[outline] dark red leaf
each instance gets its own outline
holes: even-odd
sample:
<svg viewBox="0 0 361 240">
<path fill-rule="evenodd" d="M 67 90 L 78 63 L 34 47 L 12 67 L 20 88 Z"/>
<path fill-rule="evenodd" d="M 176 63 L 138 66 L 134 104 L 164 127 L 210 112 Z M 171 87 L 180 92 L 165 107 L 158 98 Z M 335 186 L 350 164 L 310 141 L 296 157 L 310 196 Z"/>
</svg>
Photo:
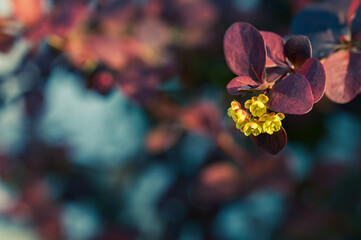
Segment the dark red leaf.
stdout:
<svg viewBox="0 0 361 240">
<path fill-rule="evenodd" d="M 251 25 L 247 23 L 242 22 L 238 22 L 231 25 L 226 32 L 224 38 L 224 49 L 226 61 L 230 69 L 237 75 L 246 76 L 253 79 L 258 82 L 262 83 L 263 81 L 262 77 L 264 72 L 266 60 L 266 51 L 264 43 L 262 36 L 258 30 Z"/>
<path fill-rule="evenodd" d="M 233 78 L 227 85 L 227 91 L 232 95 L 238 95 L 242 93 L 243 92 L 237 90 L 241 89 L 251 89 L 250 85 L 251 86 L 258 86 L 259 84 L 250 78 L 246 76 L 240 76 Z"/>
<path fill-rule="evenodd" d="M 359 93 L 361 86 L 361 53 L 352 52 L 344 51 L 339 51 L 332 54 L 326 59 L 324 65 L 326 76 L 326 86 L 325 93 L 328 98 L 333 101 L 337 103 L 346 103 L 350 101 Z"/>
<path fill-rule="evenodd" d="M 270 83 L 275 81 L 282 77 L 282 75 L 288 72 L 292 71 L 293 70 L 288 67 L 288 66 L 286 67 L 275 67 L 267 68 L 266 71 L 266 81 Z"/>
<path fill-rule="evenodd" d="M 284 46 L 285 44 L 281 36 L 272 32 L 260 31 L 264 40 L 266 47 L 266 54 L 267 52 L 266 61 L 266 67 L 287 66 L 287 64 L 285 60 L 284 51 Z"/>
<path fill-rule="evenodd" d="M 308 38 L 308 37 L 301 35 L 290 38 L 285 44 L 284 53 L 285 55 L 294 66 L 295 68 L 296 69 L 303 64 L 306 60 L 312 56 L 312 53 L 311 44 Z"/>
<path fill-rule="evenodd" d="M 303 75 L 297 74 L 293 74 L 286 77 L 274 86 L 269 92 L 269 100 L 268 105 L 271 110 L 277 112 L 288 114 L 304 114 L 308 112 L 312 109 L 313 103 L 313 98 L 312 91 L 310 85 L 307 80 Z"/>
<path fill-rule="evenodd" d="M 282 126 L 281 130 L 270 135 L 266 133 L 263 133 L 257 136 L 250 135 L 251 140 L 254 144 L 262 149 L 267 152 L 274 155 L 278 153 L 286 146 L 287 142 L 287 136 L 286 132 Z"/>
<path fill-rule="evenodd" d="M 310 85 L 313 94 L 314 102 L 318 102 L 321 98 L 323 96 L 325 88 L 325 79 L 326 81 L 324 69 L 320 61 L 314 58 L 310 58 L 306 60 L 306 61 L 296 72 L 296 73 L 304 75 L 305 77 L 308 81 Z"/>
</svg>

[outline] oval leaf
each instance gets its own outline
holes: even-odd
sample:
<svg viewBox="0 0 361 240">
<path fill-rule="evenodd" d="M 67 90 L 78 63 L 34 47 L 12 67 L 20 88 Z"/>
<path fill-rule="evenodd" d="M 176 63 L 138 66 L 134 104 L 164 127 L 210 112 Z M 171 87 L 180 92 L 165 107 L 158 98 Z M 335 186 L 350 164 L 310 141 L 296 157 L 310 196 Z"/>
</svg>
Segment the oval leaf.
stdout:
<svg viewBox="0 0 361 240">
<path fill-rule="evenodd" d="M 301 35 L 290 38 L 286 43 L 284 49 L 284 53 L 285 55 L 294 66 L 295 68 L 296 69 L 303 64 L 306 60 L 312 56 L 312 53 L 311 44 L 308 38 L 308 37 Z"/>
<path fill-rule="evenodd" d="M 270 135 L 266 133 L 263 133 L 257 136 L 250 135 L 251 140 L 254 144 L 262 149 L 267 152 L 274 155 L 278 153 L 286 146 L 287 142 L 287 136 L 286 132 L 283 127 L 279 131 L 274 133 L 275 134 Z"/>
<path fill-rule="evenodd" d="M 238 95 L 242 93 L 243 92 L 238 90 L 243 89 L 247 90 L 258 86 L 259 84 L 250 78 L 246 76 L 240 76 L 233 78 L 227 85 L 227 91 L 232 95 Z"/>
<path fill-rule="evenodd" d="M 318 102 L 320 100 L 324 93 L 325 87 L 325 79 L 326 81 L 324 69 L 321 63 L 321 62 L 314 58 L 309 58 L 296 72 L 296 73 L 301 74 L 306 78 L 310 85 L 313 94 L 314 102 Z"/>
<path fill-rule="evenodd" d="M 277 112 L 288 114 L 304 114 L 308 112 L 312 109 L 313 103 L 313 98 L 312 91 L 310 85 L 304 76 L 299 74 L 293 74 L 286 77 L 278 83 L 270 90 L 268 95 L 269 99 L 268 105 L 271 110 Z"/>
<path fill-rule="evenodd" d="M 266 51 L 264 43 L 262 36 L 258 30 L 251 25 L 247 23 L 242 22 L 238 22 L 231 25 L 226 32 L 224 38 L 224 46 L 225 58 L 228 65 L 231 70 L 237 75 L 247 76 L 252 79 L 261 83 L 263 82 L 263 73 L 265 68 L 266 58 Z"/>
<path fill-rule="evenodd" d="M 327 80 L 326 83 L 325 93 L 328 98 L 333 101 L 337 103 L 346 103 L 350 101 L 359 93 L 361 86 L 361 53 L 352 52 L 344 51 L 338 51 L 338 52 L 331 54 L 326 60 L 324 64 L 325 71 Z"/>
<path fill-rule="evenodd" d="M 264 40 L 266 47 L 266 54 L 267 52 L 266 61 L 266 67 L 287 66 L 287 64 L 285 60 L 284 51 L 284 46 L 285 44 L 281 36 L 272 32 L 261 31 L 262 36 Z"/>
</svg>

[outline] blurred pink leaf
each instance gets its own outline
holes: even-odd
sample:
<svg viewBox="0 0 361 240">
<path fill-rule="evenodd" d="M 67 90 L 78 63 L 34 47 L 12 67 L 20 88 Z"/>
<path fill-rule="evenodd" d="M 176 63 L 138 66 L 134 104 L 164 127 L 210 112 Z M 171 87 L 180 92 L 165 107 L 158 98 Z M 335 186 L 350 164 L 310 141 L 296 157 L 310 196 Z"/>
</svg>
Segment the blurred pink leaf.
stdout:
<svg viewBox="0 0 361 240">
<path fill-rule="evenodd" d="M 360 92 L 361 86 L 361 80 L 360 76 L 361 72 L 361 53 L 357 52 L 353 52 L 340 50 L 339 52 L 333 53 L 325 60 L 324 65 L 327 80 L 326 85 L 325 93 L 328 98 L 337 103 L 346 103 L 350 101 Z"/>
</svg>

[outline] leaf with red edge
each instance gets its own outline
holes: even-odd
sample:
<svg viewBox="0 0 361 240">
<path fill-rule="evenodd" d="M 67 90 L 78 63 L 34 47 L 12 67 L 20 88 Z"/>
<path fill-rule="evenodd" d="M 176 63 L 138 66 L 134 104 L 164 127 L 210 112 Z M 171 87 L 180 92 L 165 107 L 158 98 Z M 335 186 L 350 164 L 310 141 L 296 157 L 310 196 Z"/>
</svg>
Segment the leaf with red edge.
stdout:
<svg viewBox="0 0 361 240">
<path fill-rule="evenodd" d="M 355 17 L 357 13 L 356 13 L 358 9 L 361 2 L 361 0 L 352 0 L 352 2 L 350 4 L 348 12 L 347 22 L 348 26 L 351 26 L 352 22 Z"/>
<path fill-rule="evenodd" d="M 328 98 L 333 101 L 337 103 L 346 103 L 352 100 L 359 92 L 361 88 L 361 53 L 351 52 L 341 50 L 337 52 L 330 55 L 326 60 L 324 64 L 325 71 L 327 80 L 326 83 L 325 93 Z"/>
<path fill-rule="evenodd" d="M 260 84 L 252 79 L 246 76 L 240 76 L 233 78 L 227 85 L 227 91 L 232 95 L 238 95 L 242 93 L 243 92 L 239 90 L 241 89 L 245 89 L 246 90 L 250 89 L 254 86 L 256 87 Z"/>
<path fill-rule="evenodd" d="M 266 47 L 266 54 L 267 52 L 266 61 L 266 67 L 287 66 L 287 65 L 284 54 L 284 46 L 285 44 L 281 36 L 272 32 L 260 31 L 264 40 Z"/>
<path fill-rule="evenodd" d="M 361 27 L 361 5 L 358 5 L 358 7 L 356 11 L 354 12 L 354 16 L 351 23 L 350 27 L 351 33 L 351 37 L 354 38 L 360 33 Z M 360 1 L 358 1 L 358 4 L 360 4 Z"/>
<path fill-rule="evenodd" d="M 313 95 L 314 101 L 315 103 L 319 101 L 323 95 L 325 90 L 325 85 L 326 79 L 324 69 L 320 61 L 314 58 L 310 58 L 306 60 L 306 61 L 296 72 L 296 73 L 301 74 L 307 79 L 310 85 Z"/>
<path fill-rule="evenodd" d="M 238 22 L 231 25 L 226 32 L 224 38 L 224 46 L 225 58 L 228 65 L 231 70 L 237 75 L 246 76 L 252 79 L 261 83 L 263 82 L 263 75 L 265 67 L 266 59 L 266 51 L 264 43 L 262 36 L 258 30 L 251 25 L 247 23 L 242 22 Z"/>
<path fill-rule="evenodd" d="M 297 74 L 293 74 L 286 77 L 279 82 L 270 90 L 268 95 L 269 99 L 268 105 L 271 110 L 277 112 L 288 114 L 305 114 L 311 110 L 314 102 L 313 97 L 312 91 L 310 85 L 307 80 L 303 75 Z"/>
<path fill-rule="evenodd" d="M 295 68 L 296 69 L 303 64 L 306 60 L 312 56 L 312 53 L 311 44 L 307 36 L 299 35 L 291 38 L 285 43 L 284 52 L 285 55 L 294 66 Z"/>
<path fill-rule="evenodd" d="M 282 126 L 281 130 L 270 135 L 266 133 L 263 133 L 257 136 L 250 135 L 251 140 L 254 144 L 262 149 L 267 152 L 274 155 L 280 152 L 286 146 L 287 142 L 287 134 L 283 127 Z"/>
</svg>

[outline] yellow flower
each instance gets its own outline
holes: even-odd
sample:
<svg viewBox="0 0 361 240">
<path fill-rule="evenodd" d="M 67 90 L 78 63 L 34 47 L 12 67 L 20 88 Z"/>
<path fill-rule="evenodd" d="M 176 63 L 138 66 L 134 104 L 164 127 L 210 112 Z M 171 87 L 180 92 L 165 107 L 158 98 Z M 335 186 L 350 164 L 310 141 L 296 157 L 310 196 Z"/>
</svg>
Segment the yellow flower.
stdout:
<svg viewBox="0 0 361 240">
<path fill-rule="evenodd" d="M 263 132 L 267 133 L 271 135 L 275 132 L 277 132 L 281 129 L 282 125 L 281 121 L 285 118 L 284 114 L 280 113 L 275 114 L 273 111 L 272 113 L 268 114 L 266 114 L 259 119 L 259 121 L 264 124 L 262 124 Z"/>
<path fill-rule="evenodd" d="M 252 121 L 248 119 L 247 120 L 249 121 L 242 126 L 240 130 L 247 136 L 250 136 L 248 135 L 253 134 L 255 136 L 256 136 L 262 133 L 262 128 L 260 124 L 256 121 Z"/>
<path fill-rule="evenodd" d="M 267 111 L 267 106 L 266 104 L 268 101 L 269 100 L 267 96 L 263 94 L 261 94 L 257 97 L 252 97 L 252 99 L 246 101 L 245 104 L 245 108 L 249 109 L 253 116 L 258 117 L 259 117 L 266 113 Z"/>
<path fill-rule="evenodd" d="M 274 113 L 276 112 L 267 113 L 268 108 L 267 103 L 269 100 L 267 96 L 261 93 L 258 97 L 253 97 L 245 102 L 245 108 L 250 110 L 246 111 L 241 108 L 241 104 L 235 100 L 231 102 L 231 106 L 228 110 L 228 115 L 233 118 L 233 119 L 236 124 L 236 128 L 243 132 L 247 136 L 252 135 L 257 136 L 262 133 L 266 133 L 271 135 L 275 132 L 277 132 L 281 129 L 282 125 L 282 121 L 286 116 L 282 113 Z"/>
</svg>

